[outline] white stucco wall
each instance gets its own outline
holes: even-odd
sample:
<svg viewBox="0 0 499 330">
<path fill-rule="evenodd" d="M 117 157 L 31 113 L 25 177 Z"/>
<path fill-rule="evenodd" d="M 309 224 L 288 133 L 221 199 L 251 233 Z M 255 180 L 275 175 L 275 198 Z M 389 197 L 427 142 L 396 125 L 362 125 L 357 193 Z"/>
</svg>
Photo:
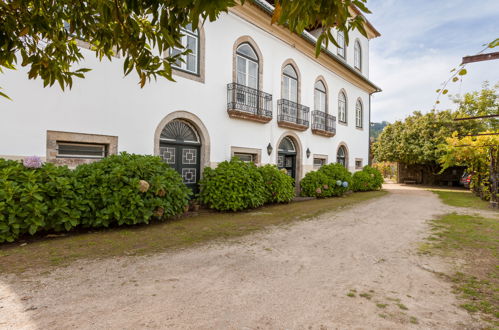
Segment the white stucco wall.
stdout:
<svg viewBox="0 0 499 330">
<path fill-rule="evenodd" d="M 85 79 L 76 80 L 71 91 L 62 92 L 58 86 L 44 88 L 41 80 L 28 80 L 24 70 L 6 72 L 0 76 L 0 84 L 14 101 L 0 100 L 0 156 L 11 155 L 27 156 L 32 155 L 46 156 L 46 130 L 53 130 L 118 136 L 118 150 L 151 155 L 154 151 L 154 133 L 161 120 L 172 111 L 184 110 L 197 115 L 208 129 L 210 135 L 211 149 L 210 162 L 216 163 L 230 158 L 231 146 L 262 149 L 262 163 L 276 163 L 277 141 L 286 130 L 277 126 L 277 102 L 281 93 L 281 66 L 286 59 L 291 58 L 296 62 L 301 75 L 301 103 L 313 109 L 314 82 L 320 74 L 325 77 L 329 90 L 328 98 L 329 112 L 337 117 L 338 94 L 341 88 L 346 89 L 348 100 L 348 126 L 338 124 L 336 137 L 328 138 L 312 134 L 310 129 L 304 132 L 295 131 L 304 150 L 302 162 L 306 171 L 312 169 L 313 157 L 306 158 L 304 151 L 309 148 L 312 154 L 326 154 L 329 162 L 336 161 L 336 151 L 341 141 L 348 146 L 350 170 L 354 170 L 355 158 L 362 158 L 365 165 L 368 160 L 369 111 L 369 95 L 319 64 L 266 32 L 232 14 L 222 15 L 215 23 L 206 23 L 204 27 L 206 36 L 205 73 L 205 84 L 177 76 L 177 83 L 159 79 L 148 84 L 141 90 L 137 83 L 139 79 L 133 74 L 123 78 L 121 59 L 99 62 L 91 52 L 83 50 L 88 56 L 81 66 L 92 68 Z M 226 110 L 227 98 L 227 84 L 232 82 L 232 55 L 234 41 L 244 35 L 250 35 L 255 41 L 263 54 L 263 91 L 273 94 L 273 120 L 266 124 L 229 118 Z M 364 105 L 363 129 L 355 129 L 355 103 L 359 97 Z M 353 65 L 353 41 L 347 53 L 347 61 Z M 267 155 L 266 148 L 269 141 L 275 149 L 271 156 Z M 364 56 L 368 56 L 367 40 L 362 37 Z M 364 64 L 368 70 L 367 59 Z"/>
</svg>

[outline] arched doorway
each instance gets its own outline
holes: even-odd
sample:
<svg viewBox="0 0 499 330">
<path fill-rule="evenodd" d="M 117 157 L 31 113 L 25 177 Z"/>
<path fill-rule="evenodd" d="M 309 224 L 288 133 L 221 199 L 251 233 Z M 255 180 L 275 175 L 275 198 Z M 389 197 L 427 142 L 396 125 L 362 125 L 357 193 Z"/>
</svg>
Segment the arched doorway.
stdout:
<svg viewBox="0 0 499 330">
<path fill-rule="evenodd" d="M 200 177 L 200 165 L 201 141 L 198 132 L 191 124 L 184 120 L 180 119 L 175 119 L 165 125 L 161 132 L 159 140 L 159 154 L 165 162 L 181 174 L 183 181 L 194 193 L 198 193 L 198 184 Z"/>
<path fill-rule="evenodd" d="M 278 154 L 277 165 L 279 169 L 285 169 L 290 176 L 296 180 L 296 167 L 297 149 L 294 142 L 290 137 L 286 136 L 281 141 L 278 147 Z"/>
<path fill-rule="evenodd" d="M 343 145 L 339 147 L 337 153 L 337 163 L 341 164 L 342 165 L 346 168 L 348 169 L 348 154 L 346 149 Z"/>
</svg>

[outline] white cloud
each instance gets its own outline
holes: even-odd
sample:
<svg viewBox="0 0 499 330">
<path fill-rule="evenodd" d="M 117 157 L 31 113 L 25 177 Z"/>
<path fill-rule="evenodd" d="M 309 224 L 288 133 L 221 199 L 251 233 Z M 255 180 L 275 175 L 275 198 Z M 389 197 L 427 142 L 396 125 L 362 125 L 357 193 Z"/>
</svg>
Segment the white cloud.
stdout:
<svg viewBox="0 0 499 330">
<path fill-rule="evenodd" d="M 499 37 L 499 26 L 496 20 L 490 20 L 491 15 L 499 17 L 499 2 L 495 0 L 487 0 L 476 2 L 462 0 L 432 1 L 417 1 L 371 0 L 367 6 L 375 13 L 368 18 L 382 33 L 382 37 L 371 41 L 370 74 L 372 81 L 382 88 L 383 92 L 372 96 L 372 121 L 386 120 L 391 121 L 404 118 L 415 110 L 428 111 L 433 108 L 437 95 L 435 91 L 450 75 L 449 71 L 460 63 L 462 56 L 477 53 L 483 43 Z M 482 82 L 488 80 L 492 83 L 499 82 L 499 60 L 468 64 L 468 74 L 464 78 L 462 83 L 450 83 L 449 94 L 458 94 L 480 89 Z M 445 95 L 437 109 L 455 107 Z"/>
</svg>

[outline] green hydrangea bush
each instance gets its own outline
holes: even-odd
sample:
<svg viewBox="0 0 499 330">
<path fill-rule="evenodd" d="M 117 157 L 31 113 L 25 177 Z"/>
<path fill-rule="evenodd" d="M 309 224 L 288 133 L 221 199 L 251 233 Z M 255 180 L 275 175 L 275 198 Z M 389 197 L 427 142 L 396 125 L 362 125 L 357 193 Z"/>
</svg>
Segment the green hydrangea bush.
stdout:
<svg viewBox="0 0 499 330">
<path fill-rule="evenodd" d="M 28 168 L 19 162 L 0 160 L 0 242 L 12 242 L 20 236 L 28 233 L 32 235 L 39 231 L 54 231 L 69 230 L 78 225 L 81 216 L 85 209 L 80 203 L 82 193 L 79 189 L 72 171 L 66 167 L 58 167 L 51 164 L 44 164 L 37 168 Z"/>
<path fill-rule="evenodd" d="M 301 195 L 303 196 L 323 198 L 328 197 L 340 196 L 351 189 L 352 177 L 351 173 L 344 167 L 341 164 L 334 163 L 322 166 L 319 170 L 307 173 L 301 181 Z"/>
<path fill-rule="evenodd" d="M 287 203 L 291 201 L 295 196 L 294 179 L 288 175 L 287 175 L 285 170 L 280 170 L 274 165 L 268 165 L 259 167 L 258 169 L 262 176 L 265 189 L 265 203 Z"/>
<path fill-rule="evenodd" d="M 381 189 L 384 181 L 381 172 L 375 168 L 370 166 L 366 165 L 362 170 L 354 173 L 353 176 L 352 190 L 356 192 L 359 191 L 370 191 L 377 190 Z"/>
<path fill-rule="evenodd" d="M 49 163 L 43 164 L 39 158 L 33 157 L 24 160 L 24 164 L 17 161 L 0 160 L 0 242 L 12 242 L 22 235 L 46 231 L 68 231 L 77 226 L 92 227 L 105 227 L 116 225 L 146 223 L 153 217 L 161 219 L 183 213 L 188 203 L 190 191 L 183 183 L 179 174 L 163 162 L 159 157 L 132 155 L 124 153 L 106 158 L 98 162 L 78 166 L 74 171 L 64 166 L 56 166 Z"/>
<path fill-rule="evenodd" d="M 332 196 L 332 188 L 334 185 L 333 180 L 329 178 L 323 173 L 319 171 L 312 171 L 307 173 L 300 183 L 301 187 L 301 194 L 302 196 L 322 198 Z"/>
<path fill-rule="evenodd" d="M 232 160 L 222 162 L 214 169 L 208 167 L 204 169 L 202 180 L 200 182 L 200 189 L 199 198 L 200 202 L 212 209 L 220 211 L 238 211 L 250 208 L 255 208 L 264 204 L 266 200 L 266 194 L 263 177 L 257 167 L 251 163 L 246 163 L 234 157 Z"/>
<path fill-rule="evenodd" d="M 183 213 L 189 201 L 190 190 L 183 184 L 181 176 L 158 157 L 123 153 L 119 155 L 112 155 L 98 162 L 78 166 L 75 172 L 78 183 L 82 185 L 85 196 L 82 201 L 88 211 L 83 214 L 81 220 L 82 225 L 86 227 L 107 227 L 115 225 L 131 225 L 149 222 L 152 217 L 163 219 Z"/>
</svg>

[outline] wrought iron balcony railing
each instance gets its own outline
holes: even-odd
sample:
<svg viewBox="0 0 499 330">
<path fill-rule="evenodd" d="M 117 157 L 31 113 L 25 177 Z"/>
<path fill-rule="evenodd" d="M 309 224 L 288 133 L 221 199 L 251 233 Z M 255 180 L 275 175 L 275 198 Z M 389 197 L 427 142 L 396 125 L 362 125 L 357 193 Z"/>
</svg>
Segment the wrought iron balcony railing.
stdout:
<svg viewBox="0 0 499 330">
<path fill-rule="evenodd" d="M 336 133 L 336 117 L 319 110 L 314 110 L 316 111 L 312 111 L 312 129 L 313 133 L 319 134 L 327 136 L 334 136 Z"/>
<path fill-rule="evenodd" d="M 256 89 L 235 83 L 229 83 L 227 86 L 227 110 L 230 116 L 233 117 L 247 119 L 262 122 L 269 122 L 272 118 L 272 95 Z"/>
<path fill-rule="evenodd" d="M 309 107 L 284 99 L 280 99 L 277 104 L 278 106 L 278 124 L 281 126 L 295 129 L 300 130 L 306 130 L 309 126 Z"/>
</svg>

